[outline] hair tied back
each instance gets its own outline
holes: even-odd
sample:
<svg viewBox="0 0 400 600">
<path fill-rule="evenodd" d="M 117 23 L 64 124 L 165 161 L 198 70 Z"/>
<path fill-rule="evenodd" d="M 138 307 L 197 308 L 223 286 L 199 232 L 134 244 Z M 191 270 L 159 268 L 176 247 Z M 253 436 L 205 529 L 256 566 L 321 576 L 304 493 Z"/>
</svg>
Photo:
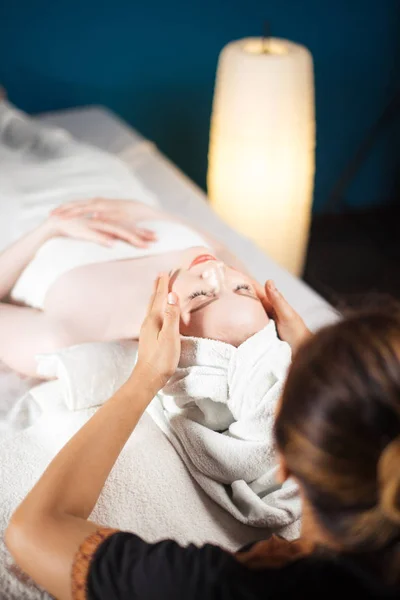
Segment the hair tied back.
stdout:
<svg viewBox="0 0 400 600">
<path fill-rule="evenodd" d="M 380 488 L 380 502 L 381 510 L 388 519 L 395 523 L 400 524 L 400 435 L 386 446 L 383 451 L 379 460 L 378 469 Z"/>
</svg>

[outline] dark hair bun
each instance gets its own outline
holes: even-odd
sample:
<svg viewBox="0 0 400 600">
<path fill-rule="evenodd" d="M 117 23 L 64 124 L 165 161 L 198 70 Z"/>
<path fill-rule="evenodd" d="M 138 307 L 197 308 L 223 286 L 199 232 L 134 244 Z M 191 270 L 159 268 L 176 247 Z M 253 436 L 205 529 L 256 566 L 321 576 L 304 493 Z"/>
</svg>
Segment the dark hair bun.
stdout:
<svg viewBox="0 0 400 600">
<path fill-rule="evenodd" d="M 399 436 L 386 446 L 381 455 L 378 466 L 378 471 L 380 487 L 380 506 L 383 513 L 388 519 L 395 523 L 400 524 L 400 436 Z"/>
</svg>

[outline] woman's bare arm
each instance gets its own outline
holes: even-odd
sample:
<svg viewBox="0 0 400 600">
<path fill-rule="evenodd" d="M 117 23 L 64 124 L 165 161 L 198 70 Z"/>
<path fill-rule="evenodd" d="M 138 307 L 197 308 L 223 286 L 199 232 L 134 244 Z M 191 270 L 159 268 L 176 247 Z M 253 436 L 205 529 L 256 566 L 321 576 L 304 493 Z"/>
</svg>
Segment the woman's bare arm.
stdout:
<svg viewBox="0 0 400 600">
<path fill-rule="evenodd" d="M 24 269 L 44 242 L 51 238 L 54 234 L 53 230 L 49 222 L 46 221 L 34 230 L 24 236 L 0 254 L 0 300 L 8 296 L 14 285 Z"/>
<path fill-rule="evenodd" d="M 4 298 L 9 294 L 22 272 L 42 245 L 52 237 L 60 236 L 94 242 L 103 245 L 112 245 L 114 239 L 120 239 L 138 247 L 146 247 L 154 237 L 151 231 L 145 230 L 133 231 L 121 225 L 100 220 L 92 220 L 80 217 L 68 216 L 63 218 L 56 215 L 50 217 L 34 230 L 28 233 L 4 251 L 0 256 L 0 300 Z"/>
<path fill-rule="evenodd" d="M 141 331 L 138 362 L 129 380 L 86 424 L 57 455 L 33 489 L 15 512 L 6 532 L 6 543 L 17 564 L 52 595 L 61 600 L 71 599 L 71 569 L 74 557 L 82 541 L 99 526 L 87 520 L 93 509 L 110 471 L 148 404 L 176 369 L 180 354 L 179 311 L 175 294 L 167 306 L 168 277 L 163 275 L 158 282 L 156 291 L 152 298 L 149 311 Z"/>
</svg>

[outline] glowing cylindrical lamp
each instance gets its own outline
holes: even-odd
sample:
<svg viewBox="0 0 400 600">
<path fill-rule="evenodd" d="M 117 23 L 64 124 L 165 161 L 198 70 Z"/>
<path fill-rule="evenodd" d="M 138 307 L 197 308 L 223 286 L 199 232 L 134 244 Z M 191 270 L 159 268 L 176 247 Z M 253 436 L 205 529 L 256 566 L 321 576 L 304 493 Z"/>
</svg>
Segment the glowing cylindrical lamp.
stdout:
<svg viewBox="0 0 400 600">
<path fill-rule="evenodd" d="M 229 44 L 223 49 L 219 59 L 211 125 L 209 155 L 208 189 L 211 202 L 217 213 L 234 228 L 253 240 L 276 261 L 295 275 L 301 274 L 307 249 L 315 167 L 315 121 L 313 64 L 310 52 L 304 47 L 282 39 L 246 38 Z"/>
</svg>

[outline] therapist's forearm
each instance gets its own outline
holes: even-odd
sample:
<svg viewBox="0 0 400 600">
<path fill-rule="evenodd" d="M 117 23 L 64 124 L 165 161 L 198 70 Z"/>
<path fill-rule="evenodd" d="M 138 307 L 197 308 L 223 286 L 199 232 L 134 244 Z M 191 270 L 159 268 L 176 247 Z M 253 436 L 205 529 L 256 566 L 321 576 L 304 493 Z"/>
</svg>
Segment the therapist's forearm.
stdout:
<svg viewBox="0 0 400 600">
<path fill-rule="evenodd" d="M 105 404 L 95 414 L 58 454 L 39 481 L 17 510 L 16 518 L 22 514 L 26 517 L 33 518 L 37 515 L 65 514 L 84 519 L 88 518 L 94 507 L 106 480 L 122 449 L 149 403 L 158 391 L 148 380 L 147 373 L 135 371 L 128 382 Z"/>
<path fill-rule="evenodd" d="M 5 298 L 10 292 L 24 269 L 44 242 L 54 236 L 53 228 L 50 222 L 46 221 L 38 227 L 24 236 L 0 254 L 0 299 Z"/>
</svg>

